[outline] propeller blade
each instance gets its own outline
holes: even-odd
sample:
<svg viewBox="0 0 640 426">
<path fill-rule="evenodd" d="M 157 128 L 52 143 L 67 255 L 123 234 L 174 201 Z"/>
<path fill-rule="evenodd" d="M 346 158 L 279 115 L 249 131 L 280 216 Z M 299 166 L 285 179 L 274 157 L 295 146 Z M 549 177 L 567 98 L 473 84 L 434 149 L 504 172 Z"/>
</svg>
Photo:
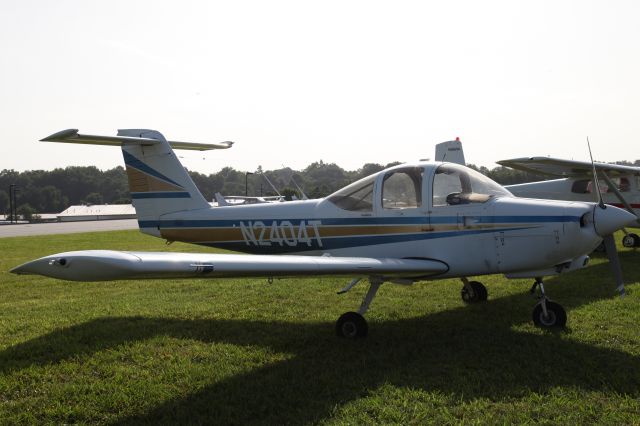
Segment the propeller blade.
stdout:
<svg viewBox="0 0 640 426">
<path fill-rule="evenodd" d="M 593 159 L 592 152 L 590 146 L 589 138 L 587 136 L 588 151 L 589 149 L 590 158 L 592 166 L 593 178 L 595 189 L 597 194 L 597 198 L 598 206 L 602 209 L 606 209 L 606 207 L 603 201 L 602 195 L 600 189 L 597 173 Z"/>
<path fill-rule="evenodd" d="M 609 234 L 604 237 L 604 242 L 607 254 L 614 276 L 617 287 L 616 288 L 622 298 L 625 294 L 625 289 L 623 281 L 621 267 L 613 234 Z"/>
</svg>

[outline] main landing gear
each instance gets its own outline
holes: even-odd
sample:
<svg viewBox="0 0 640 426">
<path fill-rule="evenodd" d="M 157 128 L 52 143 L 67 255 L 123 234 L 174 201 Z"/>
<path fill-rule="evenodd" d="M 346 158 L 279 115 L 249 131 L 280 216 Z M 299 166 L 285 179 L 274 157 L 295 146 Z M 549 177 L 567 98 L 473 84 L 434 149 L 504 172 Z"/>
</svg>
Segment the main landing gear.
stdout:
<svg viewBox="0 0 640 426">
<path fill-rule="evenodd" d="M 461 296 L 464 303 L 470 304 L 475 303 L 482 302 L 487 300 L 488 294 L 486 287 L 481 283 L 477 281 L 469 281 L 466 277 L 462 277 L 461 280 L 463 283 L 463 287 L 461 290 Z"/>
<path fill-rule="evenodd" d="M 533 295 L 537 287 L 540 291 L 539 301 L 534 308 L 532 315 L 533 322 L 536 326 L 544 328 L 560 328 L 565 327 L 567 318 L 564 308 L 559 304 L 548 299 L 545 293 L 542 277 L 536 277 L 535 281 L 530 291 Z"/>
<path fill-rule="evenodd" d="M 366 337 L 368 333 L 368 324 L 364 317 L 379 288 L 385 281 L 379 277 L 369 277 L 370 286 L 357 312 L 347 312 L 341 315 L 336 323 L 336 334 L 340 337 L 352 339 Z M 532 313 L 533 321 L 536 326 L 544 328 L 561 328 L 566 326 L 567 317 L 564 308 L 559 304 L 548 299 L 545 293 L 542 277 L 537 277 L 530 291 L 533 295 L 538 288 L 540 293 L 539 300 Z M 477 303 L 487 300 L 487 289 L 482 283 L 475 281 L 470 281 L 465 277 L 461 278 L 464 285 L 461 291 L 461 297 L 465 303 Z M 362 279 L 356 278 L 337 294 L 343 294 L 352 289 Z M 407 282 L 393 281 L 399 284 L 411 284 L 408 279 Z"/>
<path fill-rule="evenodd" d="M 367 311 L 379 288 L 384 281 L 380 278 L 376 277 L 369 277 L 370 286 L 357 312 L 346 312 L 340 316 L 336 323 L 336 332 L 337 336 L 352 339 L 366 337 L 368 333 L 368 326 L 364 316 Z M 362 279 L 358 278 L 351 281 L 349 285 L 337 293 L 340 294 L 346 293 Z"/>
</svg>

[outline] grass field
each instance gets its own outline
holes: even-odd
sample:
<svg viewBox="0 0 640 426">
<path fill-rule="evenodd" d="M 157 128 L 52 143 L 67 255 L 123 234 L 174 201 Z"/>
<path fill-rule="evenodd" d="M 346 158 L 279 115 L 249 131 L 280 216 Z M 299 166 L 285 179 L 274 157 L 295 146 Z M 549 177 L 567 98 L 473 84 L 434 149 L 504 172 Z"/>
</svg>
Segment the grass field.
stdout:
<svg viewBox="0 0 640 426">
<path fill-rule="evenodd" d="M 366 286 L 357 286 L 352 292 L 339 296 L 334 292 L 347 283 L 336 278 L 282 279 L 269 284 L 266 279 L 73 283 L 7 273 L 9 269 L 27 260 L 61 251 L 98 248 L 152 250 L 200 251 L 204 248 L 176 243 L 170 246 L 134 231 L 0 239 L 0 424 L 253 424 L 362 424 L 377 423 L 396 424 L 455 423 L 640 424 L 640 252 L 619 249 L 629 295 L 623 299 L 616 297 L 607 259 L 595 256 L 589 268 L 545 281 L 548 295 L 568 309 L 568 329 L 556 333 L 533 327 L 530 315 L 535 301 L 529 293 L 530 280 L 508 281 L 501 276 L 481 277 L 490 292 L 487 304 L 463 306 L 458 279 L 420 283 L 410 287 L 383 285 L 368 314 L 369 338 L 351 342 L 335 337 L 334 322 L 341 313 L 358 308 Z"/>
</svg>

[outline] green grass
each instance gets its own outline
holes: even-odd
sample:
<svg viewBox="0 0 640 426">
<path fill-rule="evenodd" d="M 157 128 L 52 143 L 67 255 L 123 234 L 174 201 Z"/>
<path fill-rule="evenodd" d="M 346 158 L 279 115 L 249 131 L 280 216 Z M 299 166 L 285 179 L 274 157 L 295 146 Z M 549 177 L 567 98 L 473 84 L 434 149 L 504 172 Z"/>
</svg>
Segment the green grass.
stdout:
<svg viewBox="0 0 640 426">
<path fill-rule="evenodd" d="M 616 297 L 608 263 L 598 256 L 587 269 L 546 280 L 547 293 L 566 307 L 569 319 L 566 331 L 548 332 L 533 327 L 530 317 L 535 301 L 528 292 L 530 280 L 509 281 L 500 276 L 480 277 L 489 289 L 489 302 L 465 307 L 460 299 L 460 282 L 454 279 L 406 286 L 383 285 L 368 314 L 370 336 L 360 341 L 345 341 L 334 336 L 334 322 L 341 313 L 358 308 L 366 286 L 360 285 L 344 296 L 334 293 L 347 282 L 333 278 L 281 279 L 269 284 L 266 279 L 149 281 L 77 283 L 7 273 L 10 268 L 33 258 L 62 251 L 97 248 L 186 251 L 204 251 L 201 247 L 179 244 L 165 246 L 162 241 L 131 231 L 0 239 L 0 424 L 163 424 L 170 423 L 243 424 L 254 423 L 277 424 L 398 424 L 453 423 L 640 424 L 640 253 L 627 249 L 619 249 L 629 295 L 623 299 Z"/>
</svg>

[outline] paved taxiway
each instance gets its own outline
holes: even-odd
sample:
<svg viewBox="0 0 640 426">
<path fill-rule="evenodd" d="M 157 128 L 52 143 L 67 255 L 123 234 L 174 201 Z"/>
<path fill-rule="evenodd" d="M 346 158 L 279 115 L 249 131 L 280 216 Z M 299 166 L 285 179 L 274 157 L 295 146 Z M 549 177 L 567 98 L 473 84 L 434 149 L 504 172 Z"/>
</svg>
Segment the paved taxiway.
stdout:
<svg viewBox="0 0 640 426">
<path fill-rule="evenodd" d="M 75 233 L 108 231 L 117 230 L 138 229 L 137 219 L 121 219 L 119 220 L 89 221 L 75 222 L 44 223 L 36 224 L 24 224 L 4 225 L 0 226 L 0 238 L 7 237 L 29 236 L 58 234 Z"/>
</svg>

